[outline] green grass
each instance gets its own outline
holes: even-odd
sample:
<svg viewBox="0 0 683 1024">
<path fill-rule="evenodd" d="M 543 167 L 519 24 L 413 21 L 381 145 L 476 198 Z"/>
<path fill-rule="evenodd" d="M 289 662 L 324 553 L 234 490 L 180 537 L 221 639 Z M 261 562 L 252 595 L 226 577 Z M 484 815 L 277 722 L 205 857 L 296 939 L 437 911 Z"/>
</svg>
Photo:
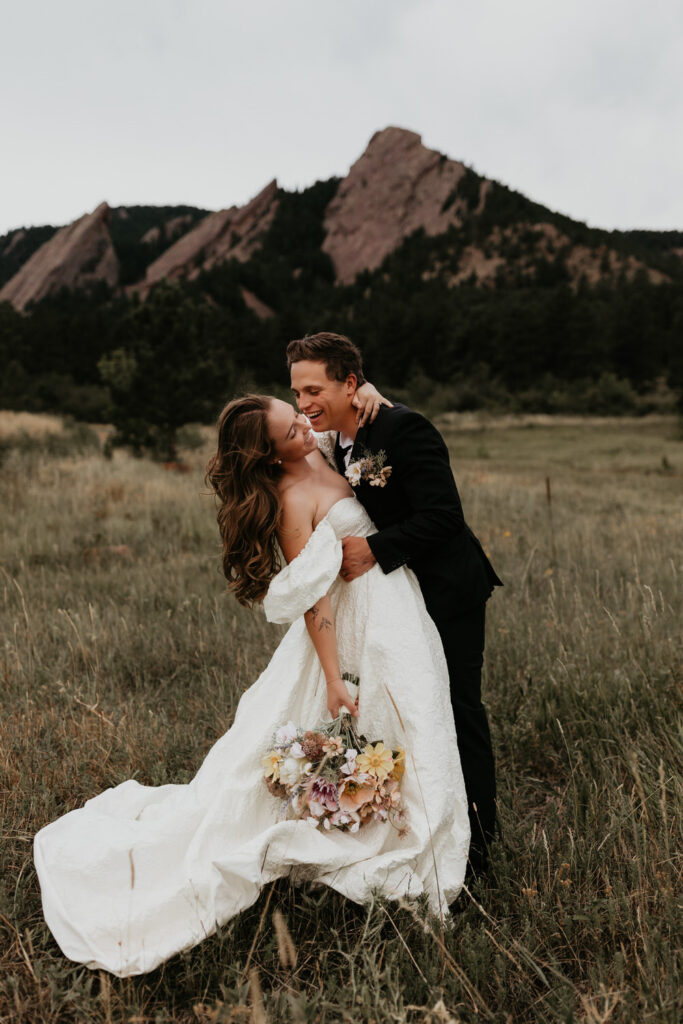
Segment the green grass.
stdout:
<svg viewBox="0 0 683 1024">
<path fill-rule="evenodd" d="M 0 473 L 0 594 L 2 710 L 0 729 L 0 1022 L 334 1022 L 677 1022 L 681 1013 L 679 824 L 681 805 L 680 683 L 683 679 L 683 445 L 673 418 L 520 424 L 461 416 L 443 422 L 466 512 L 507 586 L 489 604 L 485 688 L 497 756 L 501 839 L 493 850 L 491 874 L 467 909 L 444 929 L 417 909 L 384 903 L 359 908 L 327 890 L 278 882 L 251 908 L 201 945 L 144 977 L 121 980 L 73 964 L 63 958 L 43 922 L 30 845 L 35 830 L 102 789 L 132 776 L 147 784 L 190 780 L 214 740 L 230 725 L 239 696 L 265 665 L 282 631 L 224 596 L 213 507 L 201 481 L 208 448 L 189 454 L 190 473 L 175 473 L 119 454 L 109 463 L 96 454 L 42 456 L 39 450 L 8 446 Z M 295 967 L 277 930 L 273 913 L 280 910 L 296 950 Z"/>
</svg>

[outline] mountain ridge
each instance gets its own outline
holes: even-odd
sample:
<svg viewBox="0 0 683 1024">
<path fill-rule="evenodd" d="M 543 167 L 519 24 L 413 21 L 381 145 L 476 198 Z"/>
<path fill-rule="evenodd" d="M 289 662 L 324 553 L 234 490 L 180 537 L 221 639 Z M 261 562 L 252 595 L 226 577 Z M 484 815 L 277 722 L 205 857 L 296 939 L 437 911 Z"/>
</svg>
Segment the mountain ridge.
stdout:
<svg viewBox="0 0 683 1024">
<path fill-rule="evenodd" d="M 115 207 L 86 215 L 118 268 L 64 242 L 75 236 L 76 226 L 20 231 L 0 239 L 0 282 L 7 266 L 14 270 L 1 293 L 16 300 L 0 302 L 0 407 L 68 412 L 92 420 L 106 420 L 121 381 L 141 423 L 152 406 L 179 400 L 185 418 L 210 418 L 227 396 L 243 389 L 287 387 L 283 348 L 288 339 L 324 329 L 349 335 L 361 345 L 369 377 L 405 399 L 433 396 L 440 409 L 472 409 L 484 405 L 528 411 L 641 411 L 683 387 L 683 232 L 615 232 L 594 228 L 549 209 L 423 144 L 417 133 L 390 127 L 375 134 L 347 174 L 292 192 L 272 181 L 244 205 L 211 212 L 193 207 Z"/>
<path fill-rule="evenodd" d="M 667 232 L 615 232 L 587 228 L 583 222 L 558 214 L 437 151 L 426 148 L 417 133 L 391 125 L 373 135 L 366 148 L 339 184 L 324 213 L 321 251 L 331 259 L 337 284 L 350 284 L 366 271 L 374 271 L 416 231 L 436 239 L 468 222 L 478 225 L 454 259 L 428 261 L 420 273 L 432 277 L 444 273 L 450 288 L 472 280 L 482 286 L 493 285 L 499 274 L 512 271 L 533 278 L 537 261 L 562 259 L 574 287 L 584 277 L 592 284 L 644 272 L 652 283 L 664 283 L 683 263 L 683 232 L 672 232 L 672 246 L 659 245 Z M 273 180 L 246 204 L 212 212 L 190 207 L 160 207 L 167 219 L 154 221 L 136 241 L 136 261 L 122 259 L 123 269 L 116 267 L 118 245 L 109 225 L 112 217 L 123 216 L 127 209 L 121 206 L 103 218 L 105 204 L 43 240 L 35 254 L 26 243 L 26 229 L 19 229 L 0 239 L 0 300 L 12 301 L 19 310 L 64 287 L 71 289 L 100 283 L 139 291 L 144 296 L 164 279 L 195 278 L 201 272 L 230 259 L 246 263 L 260 247 L 277 211 L 279 196 L 288 194 Z M 91 268 L 93 255 L 86 237 L 81 253 L 54 243 L 54 234 L 63 240 L 90 219 L 108 256 Z M 16 262 L 22 243 L 29 254 L 8 279 L 2 273 L 4 261 Z M 643 254 L 643 242 L 649 243 L 650 252 Z M 151 211 L 151 207 L 128 208 Z"/>
</svg>

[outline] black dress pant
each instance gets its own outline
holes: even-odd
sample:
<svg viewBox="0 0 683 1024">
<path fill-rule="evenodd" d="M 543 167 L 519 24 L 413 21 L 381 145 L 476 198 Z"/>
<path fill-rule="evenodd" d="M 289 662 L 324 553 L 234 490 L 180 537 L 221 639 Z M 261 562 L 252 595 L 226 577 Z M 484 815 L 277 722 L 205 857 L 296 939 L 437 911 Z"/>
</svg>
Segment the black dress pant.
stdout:
<svg viewBox="0 0 683 1024">
<path fill-rule="evenodd" d="M 485 641 L 485 603 L 463 614 L 451 617 L 434 618 L 443 643 L 449 672 L 451 695 L 459 750 L 468 802 L 468 809 L 472 836 L 471 840 L 469 873 L 479 873 L 486 868 L 489 845 L 494 835 L 496 816 L 495 766 L 486 711 L 481 701 L 481 678 Z"/>
</svg>

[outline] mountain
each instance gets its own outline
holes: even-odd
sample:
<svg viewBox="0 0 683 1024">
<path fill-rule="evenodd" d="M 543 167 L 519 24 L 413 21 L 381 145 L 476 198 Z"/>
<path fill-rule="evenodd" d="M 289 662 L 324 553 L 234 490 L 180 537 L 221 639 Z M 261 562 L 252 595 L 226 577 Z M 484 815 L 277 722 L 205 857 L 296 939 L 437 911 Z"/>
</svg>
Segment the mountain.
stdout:
<svg viewBox="0 0 683 1024">
<path fill-rule="evenodd" d="M 9 232 L 0 238 L 0 288 L 15 275 L 20 268 L 41 245 L 52 237 L 58 229 L 51 225 L 23 228 Z"/>
<path fill-rule="evenodd" d="M 683 380 L 683 231 L 605 231 L 557 213 L 425 145 L 417 133 L 390 126 L 376 133 L 344 177 L 321 181 L 301 191 L 282 190 L 274 179 L 246 204 L 212 212 L 189 206 L 102 206 L 67 227 L 19 229 L 0 240 L 0 356 L 7 383 L 0 383 L 0 406 L 60 409 L 97 418 L 107 416 L 107 394 L 97 365 L 102 358 L 122 352 L 109 367 L 138 365 L 141 409 L 150 396 L 150 376 L 177 370 L 183 378 L 183 405 L 190 408 L 193 389 L 202 388 L 205 410 L 234 388 L 286 380 L 281 348 L 286 339 L 323 328 L 347 333 L 361 342 L 369 373 L 389 388 L 412 388 L 419 401 L 438 392 L 444 408 L 470 408 L 492 402 L 507 408 L 587 409 L 645 408 L 655 385 L 680 387 Z"/>
<path fill-rule="evenodd" d="M 454 225 L 460 226 L 472 200 L 466 189 L 460 189 L 468 173 L 465 165 L 423 146 L 419 135 L 393 126 L 373 135 L 365 152 L 352 166 L 326 210 L 324 222 L 325 238 L 323 249 L 332 259 L 337 281 L 350 284 L 361 271 L 375 269 L 415 231 L 424 231 L 427 236 L 441 235 Z M 477 211 L 485 202 L 488 181 L 482 180 L 473 203 Z"/>
<path fill-rule="evenodd" d="M 118 281 L 119 263 L 107 227 L 111 211 L 106 203 L 101 203 L 92 214 L 86 214 L 71 224 L 58 230 L 50 239 L 37 249 L 0 291 L 0 301 L 9 301 L 19 310 L 62 288 L 73 290 L 86 287 L 100 280 L 113 287 Z"/>
<path fill-rule="evenodd" d="M 142 286 L 146 292 L 160 281 L 186 275 L 190 278 L 196 277 L 200 271 L 230 259 L 246 262 L 259 246 L 263 235 L 271 225 L 278 203 L 278 183 L 274 180 L 243 208 L 234 206 L 208 215 L 167 249 L 147 268 Z"/>
<path fill-rule="evenodd" d="M 585 225 L 556 214 L 489 179 L 478 175 L 465 165 L 423 145 L 418 134 L 395 126 L 377 132 L 333 193 L 323 214 L 321 252 L 330 258 L 337 284 L 351 284 L 363 271 L 374 271 L 416 233 L 435 239 L 450 235 L 455 243 L 442 253 L 438 245 L 426 259 L 420 275 L 445 278 L 450 288 L 467 281 L 489 286 L 501 277 L 534 279 L 550 264 L 561 263 L 574 286 L 583 279 L 592 284 L 644 272 L 652 283 L 665 283 L 681 264 L 683 233 L 651 232 L 610 232 L 587 229 Z M 24 251 L 29 258 L 3 286 L 0 296 L 20 309 L 62 288 L 83 288 L 100 280 L 110 286 L 135 286 L 143 295 L 164 279 L 196 278 L 201 272 L 232 259 L 245 263 L 261 248 L 284 193 L 274 179 L 246 205 L 208 213 L 192 207 L 121 207 L 111 211 L 106 204 L 58 232 L 31 255 L 23 228 L 0 241 L 0 282 L 4 264 Z M 673 244 L 661 247 L 651 244 L 656 236 Z"/>
</svg>

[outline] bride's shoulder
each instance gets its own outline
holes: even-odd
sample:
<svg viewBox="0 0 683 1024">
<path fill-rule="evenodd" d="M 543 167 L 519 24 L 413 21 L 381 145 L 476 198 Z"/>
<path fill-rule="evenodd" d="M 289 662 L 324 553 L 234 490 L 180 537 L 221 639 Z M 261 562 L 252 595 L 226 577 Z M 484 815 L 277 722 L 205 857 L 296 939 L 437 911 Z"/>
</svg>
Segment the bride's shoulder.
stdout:
<svg viewBox="0 0 683 1024">
<path fill-rule="evenodd" d="M 313 531 L 313 524 L 316 508 L 315 494 L 311 488 L 298 482 L 280 490 L 280 516 L 278 530 L 278 542 L 288 563 L 298 554 Z"/>
<path fill-rule="evenodd" d="M 306 518 L 310 511 L 312 520 L 315 509 L 315 497 L 312 489 L 298 481 L 280 488 L 279 495 L 281 519 Z"/>
</svg>

